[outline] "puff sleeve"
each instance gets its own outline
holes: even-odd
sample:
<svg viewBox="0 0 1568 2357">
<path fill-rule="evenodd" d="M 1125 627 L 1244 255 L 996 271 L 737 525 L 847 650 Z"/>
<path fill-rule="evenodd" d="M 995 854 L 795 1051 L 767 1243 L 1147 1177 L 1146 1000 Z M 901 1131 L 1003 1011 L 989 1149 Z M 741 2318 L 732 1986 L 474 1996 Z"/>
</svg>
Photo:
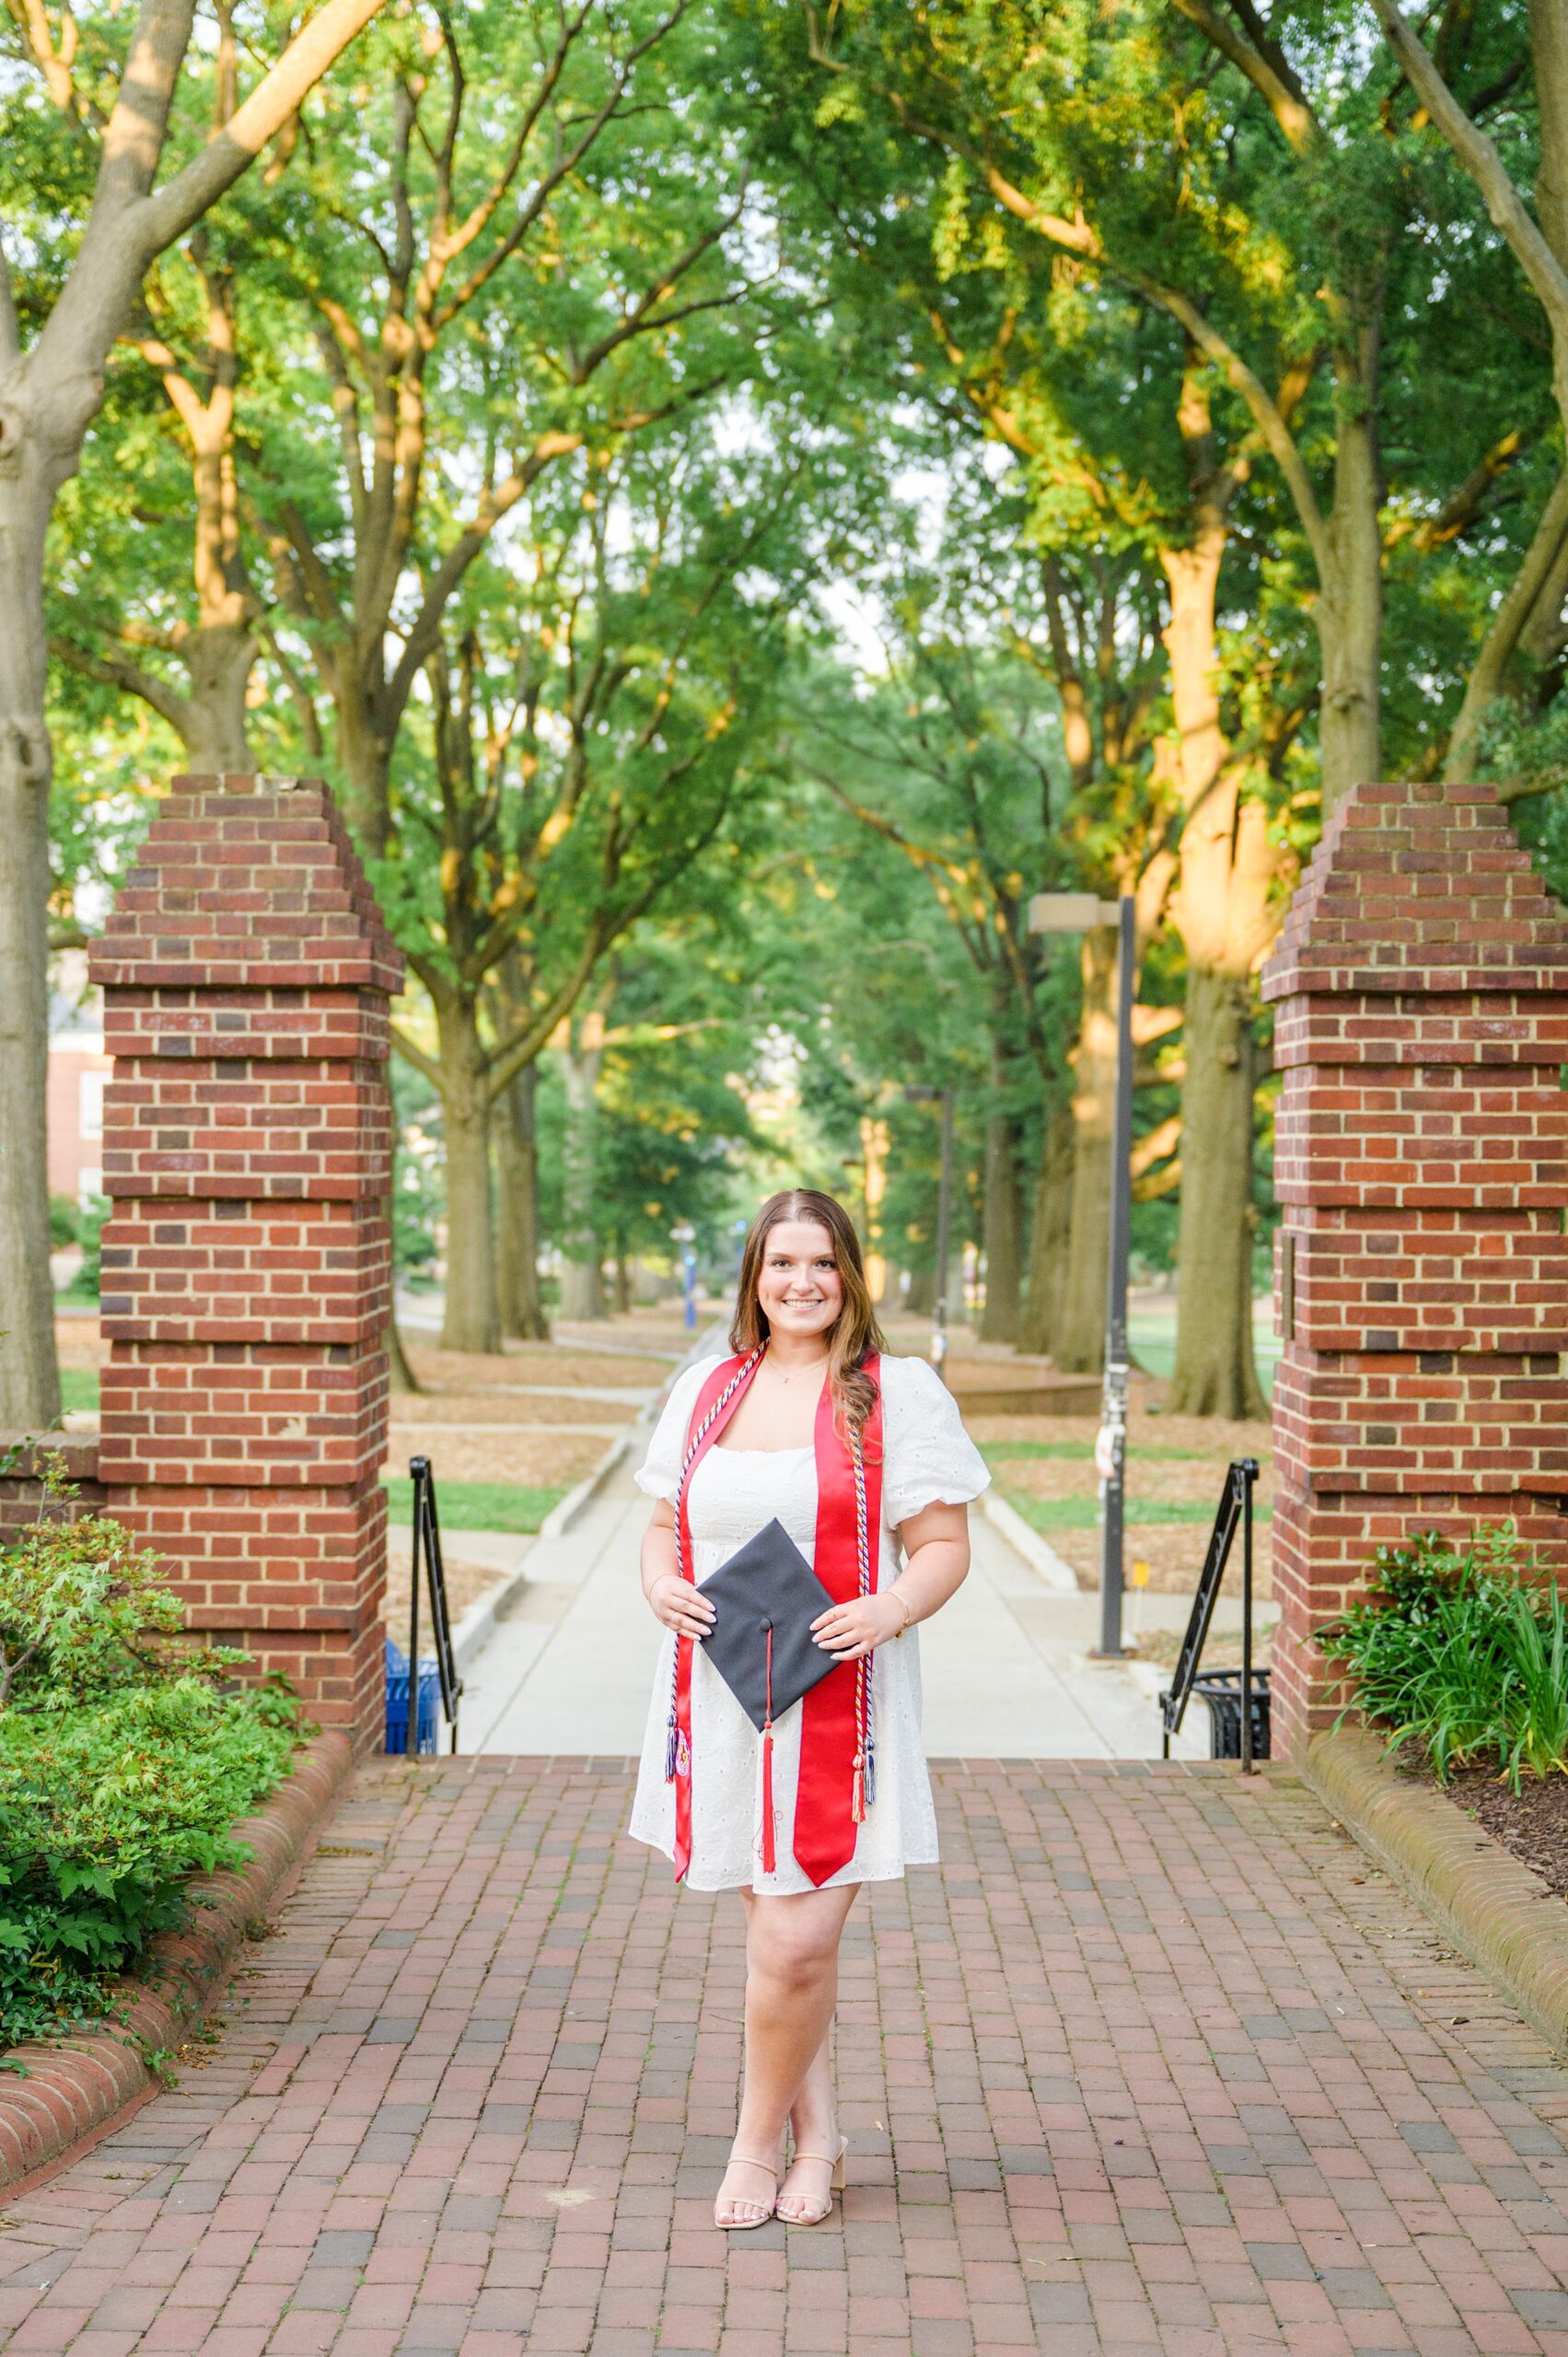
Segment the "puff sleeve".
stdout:
<svg viewBox="0 0 1568 2357">
<path fill-rule="evenodd" d="M 884 1359 L 882 1376 L 884 1410 L 884 1517 L 894 1528 L 933 1503 L 969 1503 L 990 1486 L 990 1472 L 964 1428 L 957 1404 L 935 1368 L 921 1359 Z"/>
<path fill-rule="evenodd" d="M 672 1504 L 676 1494 L 692 1409 L 709 1375 L 721 1362 L 718 1356 L 709 1356 L 684 1369 L 676 1378 L 654 1432 L 644 1464 L 634 1476 L 638 1487 L 650 1496 Z"/>
</svg>

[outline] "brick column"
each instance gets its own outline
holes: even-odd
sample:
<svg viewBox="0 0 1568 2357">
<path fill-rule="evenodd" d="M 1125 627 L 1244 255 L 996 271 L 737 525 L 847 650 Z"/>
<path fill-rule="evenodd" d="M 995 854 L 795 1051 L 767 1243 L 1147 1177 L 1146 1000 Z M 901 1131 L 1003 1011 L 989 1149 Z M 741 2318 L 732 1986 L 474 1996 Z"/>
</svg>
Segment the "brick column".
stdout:
<svg viewBox="0 0 1568 2357">
<path fill-rule="evenodd" d="M 1568 1198 L 1568 922 L 1516 842 L 1492 789 L 1428 784 L 1362 787 L 1331 819 L 1264 973 L 1263 993 L 1276 1006 L 1275 1061 L 1284 1074 L 1276 1126 L 1275 1187 L 1284 1213 L 1276 1259 L 1276 1304 L 1285 1341 L 1273 1398 L 1277 1485 L 1272 1574 L 1283 1614 L 1274 1673 L 1276 1751 L 1295 1750 L 1341 1706 L 1311 1635 L 1361 1590 L 1373 1548 L 1424 1528 L 1465 1535 L 1478 1523 L 1513 1518 L 1552 1569 L 1568 1572 L 1568 1241 L 1562 1230 Z"/>
<path fill-rule="evenodd" d="M 113 1206 L 102 1237 L 102 1319 L 112 1351 L 103 1376 L 99 1472 L 111 1512 L 169 1561 L 192 1628 L 252 1650 L 261 1668 L 286 1672 L 320 1722 L 348 1726 L 366 1746 L 379 1742 L 386 1512 L 378 1474 L 385 1455 L 391 1127 L 387 1074 L 389 995 L 401 988 L 401 966 L 338 814 L 319 781 L 226 775 L 177 778 L 89 961 L 105 996 L 105 1044 L 116 1060 L 104 1109 L 104 1184 Z"/>
</svg>

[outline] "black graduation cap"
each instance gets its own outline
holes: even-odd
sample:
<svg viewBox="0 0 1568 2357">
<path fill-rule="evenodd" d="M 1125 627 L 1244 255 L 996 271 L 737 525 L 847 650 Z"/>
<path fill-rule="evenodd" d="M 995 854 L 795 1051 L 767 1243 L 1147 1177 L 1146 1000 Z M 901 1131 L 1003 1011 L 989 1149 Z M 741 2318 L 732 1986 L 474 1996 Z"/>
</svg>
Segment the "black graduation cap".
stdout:
<svg viewBox="0 0 1568 2357">
<path fill-rule="evenodd" d="M 815 1643 L 810 1623 L 832 1606 L 835 1600 L 776 1517 L 699 1585 L 714 1608 L 714 1620 L 702 1648 L 761 1732 L 782 1713 L 838 1666 L 831 1654 Z"/>
</svg>

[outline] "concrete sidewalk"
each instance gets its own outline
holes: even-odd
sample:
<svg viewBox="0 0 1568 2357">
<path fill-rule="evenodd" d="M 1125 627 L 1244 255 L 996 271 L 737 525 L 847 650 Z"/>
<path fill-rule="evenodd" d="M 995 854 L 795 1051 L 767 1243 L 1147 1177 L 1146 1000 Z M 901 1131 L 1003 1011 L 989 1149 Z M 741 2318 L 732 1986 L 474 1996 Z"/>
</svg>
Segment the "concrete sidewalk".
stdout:
<svg viewBox="0 0 1568 2357">
<path fill-rule="evenodd" d="M 627 1470 L 621 1470 L 563 1538 L 536 1542 L 527 1559 L 527 1585 L 468 1673 L 461 1724 L 463 1748 L 475 1752 L 635 1754 L 641 1747 L 661 1632 L 642 1601 L 637 1576 L 638 1551 L 649 1508 Z M 1054 1593 L 979 1513 L 971 1515 L 972 1569 L 958 1595 L 921 1633 L 927 1751 L 935 1758 L 1150 1758 L 1160 1752 L 1159 1719 L 1147 1681 L 1118 1665 L 1093 1666 L 1086 1657 L 1098 1632 L 1094 1596 Z M 1202 1757 L 1209 1747 L 1206 1712 L 1195 1704 L 1176 1747 L 1177 1757 Z M 1188 1606 L 1183 1598 L 1144 1597 L 1147 1625 L 1184 1623 Z"/>
</svg>

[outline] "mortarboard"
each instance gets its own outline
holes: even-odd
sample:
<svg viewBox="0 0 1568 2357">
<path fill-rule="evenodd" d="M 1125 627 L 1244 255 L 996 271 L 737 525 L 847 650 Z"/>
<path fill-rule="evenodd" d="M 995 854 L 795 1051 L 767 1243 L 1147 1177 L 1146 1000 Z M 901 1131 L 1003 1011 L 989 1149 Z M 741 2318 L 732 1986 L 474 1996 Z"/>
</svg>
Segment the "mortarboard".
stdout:
<svg viewBox="0 0 1568 2357">
<path fill-rule="evenodd" d="M 776 1517 L 699 1585 L 714 1607 L 714 1620 L 702 1647 L 763 1737 L 761 1859 L 765 1872 L 774 1871 L 772 1747 L 773 1721 L 839 1666 L 811 1634 L 811 1622 L 835 1603 L 833 1597 Z"/>
<path fill-rule="evenodd" d="M 837 1666 L 832 1655 L 816 1643 L 810 1623 L 835 1603 L 832 1596 L 776 1517 L 700 1584 L 700 1590 L 714 1606 L 714 1620 L 702 1650 L 730 1688 L 760 1733 Z"/>
</svg>

